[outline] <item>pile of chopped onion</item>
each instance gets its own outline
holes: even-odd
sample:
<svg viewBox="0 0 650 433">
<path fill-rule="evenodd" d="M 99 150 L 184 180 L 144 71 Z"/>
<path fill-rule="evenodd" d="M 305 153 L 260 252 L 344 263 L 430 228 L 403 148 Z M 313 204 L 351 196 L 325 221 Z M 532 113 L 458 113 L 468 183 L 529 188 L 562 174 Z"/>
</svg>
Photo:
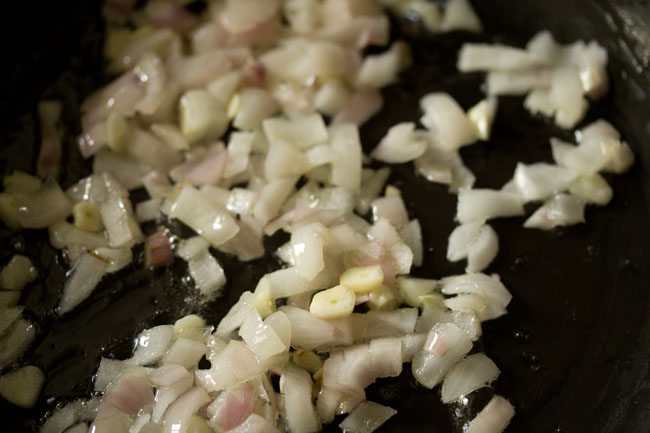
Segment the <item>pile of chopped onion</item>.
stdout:
<svg viewBox="0 0 650 433">
<path fill-rule="evenodd" d="M 107 274 L 119 272 L 134 260 L 132 247 L 143 242 L 146 268 L 169 267 L 176 257 L 184 260 L 198 293 L 206 300 L 219 296 L 228 278 L 214 254 L 215 249 L 246 262 L 274 252 L 284 266 L 263 276 L 214 327 L 195 315 L 141 332 L 129 360 L 102 359 L 95 378 L 95 390 L 102 399 L 70 403 L 49 417 L 40 432 L 147 433 L 158 432 L 314 433 L 340 415 L 347 415 L 339 427 L 353 433 L 371 433 L 396 414 L 394 409 L 366 400 L 365 389 L 379 378 L 400 376 L 406 362 L 418 382 L 427 389 L 441 385 L 441 400 L 450 405 L 496 380 L 500 370 L 484 353 L 473 353 L 484 322 L 506 315 L 511 296 L 498 275 L 483 273 L 499 253 L 499 240 L 488 219 L 524 216 L 526 203 L 542 203 L 523 225 L 544 230 L 583 222 L 586 204 L 607 205 L 613 192 L 600 172 L 624 173 L 635 158 L 614 127 L 603 119 L 576 132 L 577 146 L 552 138 L 550 151 L 555 163 L 518 164 L 512 179 L 500 190 L 474 189 L 475 175 L 464 165 L 459 149 L 490 139 L 501 95 L 528 94 L 525 105 L 532 112 L 553 116 L 558 125 L 572 129 L 583 117 L 592 101 L 607 92 L 607 54 L 596 42 L 559 46 L 548 32 L 539 33 L 524 49 L 485 44 L 465 44 L 458 59 L 460 71 L 487 71 L 487 97 L 464 108 L 449 93 L 429 93 L 420 100 L 421 118 L 390 126 L 369 157 L 363 154 L 358 128 L 383 107 L 382 88 L 399 80 L 399 73 L 411 64 L 408 44 L 390 41 L 389 20 L 376 0 L 228 0 L 210 3 L 198 16 L 173 0 L 151 0 L 138 10 L 133 0 L 106 0 L 103 11 L 109 24 L 105 52 L 114 80 L 88 97 L 83 105 L 78 151 L 92 161 L 93 173 L 64 191 L 56 180 L 61 156 L 60 103 L 49 101 L 39 104 L 42 138 L 35 177 L 19 171 L 5 178 L 0 200 L 0 219 L 11 229 L 48 229 L 52 246 L 63 251 L 71 267 L 56 312 L 67 315 L 87 299 Z M 389 184 L 390 168 L 370 168 L 370 159 L 389 164 L 413 163 L 415 170 L 427 180 L 445 185 L 458 196 L 457 227 L 449 237 L 447 258 L 451 261 L 467 260 L 466 274 L 433 280 L 410 277 L 413 267 L 422 266 L 425 248 L 419 221 L 410 217 L 399 189 Z M 35 338 L 34 327 L 21 317 L 17 291 L 37 277 L 28 258 L 16 255 L 0 272 L 0 369 L 13 363 Z M 467 0 L 448 0 L 443 9 L 428 0 L 385 1 L 384 6 L 411 19 L 415 17 L 432 32 L 481 31 L 481 23 Z M 21 407 L 35 404 L 44 379 L 38 367 L 24 367 L 0 377 L 0 395 Z M 467 427 L 470 432 L 500 433 L 515 413 L 510 403 L 497 394 Z M 279 231 L 289 234 L 288 241 L 273 252 L 265 252 L 263 239 Z M 171 219 L 182 223 L 196 234 L 183 240 L 165 226 Z M 146 190 L 146 199 L 135 202 L 131 191 Z"/>
</svg>

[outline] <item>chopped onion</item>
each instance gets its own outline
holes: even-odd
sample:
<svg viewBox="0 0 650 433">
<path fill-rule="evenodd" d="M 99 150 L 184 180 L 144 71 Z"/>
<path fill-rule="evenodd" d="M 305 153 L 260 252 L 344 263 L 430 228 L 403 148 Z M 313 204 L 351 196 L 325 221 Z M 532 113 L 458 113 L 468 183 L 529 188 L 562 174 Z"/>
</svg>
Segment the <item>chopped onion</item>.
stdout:
<svg viewBox="0 0 650 433">
<path fill-rule="evenodd" d="M 216 355 L 211 361 L 212 366 L 209 370 L 197 370 L 195 373 L 196 383 L 210 392 L 227 389 L 241 383 L 247 382 L 263 373 L 265 369 L 253 352 L 248 347 L 243 341 L 231 340 L 225 348 L 216 354 Z"/>
<path fill-rule="evenodd" d="M 0 369 L 1 369 L 10 364 L 16 359 L 24 353 L 34 340 L 36 332 L 35 328 L 33 324 L 21 318 L 14 322 L 12 326 L 7 331 L 0 342 Z"/>
<path fill-rule="evenodd" d="M 217 142 L 209 147 L 201 156 L 197 156 L 176 167 L 170 171 L 170 175 L 173 180 L 177 182 L 184 180 L 190 181 L 193 185 L 212 185 L 217 184 L 224 174 L 228 161 L 228 154 L 222 142 Z"/>
<path fill-rule="evenodd" d="M 222 392 L 211 404 L 207 410 L 210 417 L 210 423 L 215 430 L 222 431 L 230 431 L 239 426 L 248 419 L 253 412 L 257 402 L 257 397 L 254 393 L 254 389 L 248 384 Z"/>
<path fill-rule="evenodd" d="M 40 428 L 39 433 L 60 433 L 65 431 L 81 419 L 91 419 L 96 415 L 97 407 L 100 399 L 94 398 L 89 400 L 76 400 L 63 406 L 47 417 L 44 423 Z M 84 432 L 89 431 L 87 426 Z"/>
<path fill-rule="evenodd" d="M 494 123 L 498 108 L 498 100 L 493 93 L 490 93 L 491 96 L 481 101 L 469 110 L 468 111 L 467 116 L 474 125 L 478 133 L 478 138 L 485 141 L 489 139 L 491 134 L 493 123 Z"/>
<path fill-rule="evenodd" d="M 295 263 L 295 269 L 299 275 L 308 281 L 313 280 L 325 267 L 323 255 L 323 235 L 326 230 L 321 224 L 309 224 L 296 229 L 291 236 L 291 241 Z"/>
<path fill-rule="evenodd" d="M 377 90 L 360 90 L 350 95 L 345 104 L 332 120 L 333 125 L 349 123 L 357 125 L 362 125 L 379 111 L 383 104 L 383 97 Z"/>
<path fill-rule="evenodd" d="M 500 372 L 498 368 L 491 359 L 481 352 L 467 357 L 454 366 L 445 377 L 442 387 L 442 399 L 443 403 L 450 403 L 496 380 Z"/>
<path fill-rule="evenodd" d="M 34 366 L 26 366 L 13 371 L 0 377 L 0 394 L 4 399 L 13 404 L 22 408 L 32 408 L 36 403 L 39 397 L 41 389 L 45 381 L 45 376 L 39 368 Z"/>
<path fill-rule="evenodd" d="M 468 260 L 467 272 L 480 272 L 488 266 L 496 256 L 498 249 L 498 237 L 491 227 L 479 221 L 463 224 L 455 229 L 450 236 L 448 245 L 447 256 L 448 260 L 452 261 L 457 261 L 467 258 Z"/>
<path fill-rule="evenodd" d="M 168 232 L 166 229 L 160 228 L 148 237 L 145 243 L 145 265 L 147 268 L 166 267 L 172 264 L 174 256 L 171 245 Z"/>
<path fill-rule="evenodd" d="M 186 338 L 178 338 L 171 346 L 161 361 L 165 364 L 171 364 L 180 365 L 188 369 L 195 368 L 202 356 L 206 355 L 207 348 L 204 343 Z"/>
<path fill-rule="evenodd" d="M 253 412 L 245 421 L 238 426 L 233 429 L 229 430 L 230 433 L 278 433 L 278 431 L 274 425 L 267 419 Z"/>
<path fill-rule="evenodd" d="M 613 191 L 605 179 L 601 176 L 597 174 L 585 176 L 579 177 L 571 186 L 569 189 L 570 194 L 583 199 L 588 203 L 603 206 L 607 205 L 611 200 L 613 196 Z"/>
<path fill-rule="evenodd" d="M 469 424 L 464 433 L 500 433 L 505 430 L 515 413 L 514 408 L 509 402 L 502 397 L 495 395 L 490 401 Z"/>
<path fill-rule="evenodd" d="M 224 210 L 214 204 L 201 192 L 190 186 L 185 186 L 181 191 L 172 206 L 170 217 L 175 218 L 187 225 L 209 241 L 212 245 L 216 247 L 229 240 L 237 234 L 239 227 L 234 219 Z"/>
<path fill-rule="evenodd" d="M 106 261 L 91 254 L 85 252 L 78 260 L 71 271 L 71 275 L 66 282 L 57 310 L 59 314 L 64 314 L 69 312 L 86 299 L 87 299 L 105 274 L 108 265 Z"/>
<path fill-rule="evenodd" d="M 441 323 L 434 326 L 430 332 L 427 339 L 431 344 L 425 343 L 425 348 L 418 352 L 413 359 L 412 368 L 413 375 L 419 383 L 428 388 L 432 388 L 440 382 L 451 368 L 455 364 L 471 349 L 472 345 L 471 341 L 465 331 L 450 323 Z"/>
<path fill-rule="evenodd" d="M 323 347 L 352 344 L 353 340 L 351 323 L 347 319 L 331 320 L 323 320 L 314 316 L 308 311 L 296 307 L 286 306 L 279 309 L 284 313 L 291 323 L 291 346 L 295 348 L 299 348 L 307 350 Z"/>
<path fill-rule="evenodd" d="M 482 26 L 479 18 L 472 7 L 471 3 L 467 0 L 451 0 L 446 4 L 444 16 L 440 25 L 440 29 L 444 32 L 459 30 L 464 30 L 478 33 L 482 31 Z"/>
<path fill-rule="evenodd" d="M 552 137 L 550 141 L 554 160 L 560 165 L 570 170 L 578 175 L 592 175 L 603 169 L 607 163 L 607 156 L 599 144 L 594 141 L 586 141 L 583 145 L 575 146 Z"/>
<path fill-rule="evenodd" d="M 419 158 L 425 151 L 429 144 L 428 138 L 422 133 L 415 130 L 415 124 L 411 122 L 404 122 L 391 127 L 386 135 L 372 153 L 373 157 L 378 160 L 389 163 L 404 163 Z"/>
<path fill-rule="evenodd" d="M 513 179 L 518 191 L 526 201 L 537 201 L 546 199 L 556 193 L 564 191 L 575 181 L 576 177 L 573 173 L 564 167 L 543 163 L 537 163 L 529 165 L 518 163 L 515 172 Z"/>
<path fill-rule="evenodd" d="M 278 105 L 269 93 L 265 90 L 257 88 L 245 88 L 230 101 L 233 105 L 233 100 L 238 101 L 238 106 L 235 117 L 232 125 L 241 130 L 252 130 L 261 125 L 262 121 L 278 111 Z"/>
<path fill-rule="evenodd" d="M 21 317 L 24 307 L 8 307 L 4 308 L 0 307 L 0 336 L 4 334 L 11 326 L 15 321 Z"/>
<path fill-rule="evenodd" d="M 107 199 L 101 203 L 100 208 L 101 217 L 109 239 L 109 245 L 114 248 L 127 248 L 132 246 L 141 241 L 143 236 L 135 217 L 132 205 L 129 199 L 118 194 L 114 193 L 110 193 Z"/>
<path fill-rule="evenodd" d="M 245 172 L 249 165 L 250 155 L 255 139 L 255 133 L 239 132 L 235 132 L 230 135 L 227 151 L 228 152 L 227 163 L 223 176 L 226 178 L 231 178 L 244 172 Z"/>
<path fill-rule="evenodd" d="M 354 192 L 358 192 L 361 185 L 361 160 L 362 150 L 360 142 L 358 128 L 350 124 L 341 124 L 330 127 L 331 145 L 336 154 L 336 157 L 332 164 L 331 184 L 340 186 Z"/>
<path fill-rule="evenodd" d="M 175 433 L 183 430 L 184 426 L 189 422 L 190 418 L 194 415 L 204 406 L 210 401 L 210 397 L 204 389 L 200 388 L 192 388 L 180 397 L 173 403 L 169 407 L 165 415 L 163 425 L 163 431 L 166 433 Z"/>
<path fill-rule="evenodd" d="M 556 194 L 545 203 L 532 215 L 528 218 L 524 224 L 524 228 L 535 228 L 543 230 L 551 230 L 556 227 L 573 225 L 585 222 L 584 212 L 585 208 L 585 201 L 581 198 L 568 194 Z"/>
<path fill-rule="evenodd" d="M 505 308 L 511 300 L 512 296 L 498 278 L 496 275 L 490 276 L 478 273 L 442 278 L 441 283 L 441 292 L 447 295 L 460 294 L 472 294 L 477 295 L 498 306 Z"/>
<path fill-rule="evenodd" d="M 0 307 L 8 307 L 15 306 L 20 299 L 21 293 L 16 291 L 0 291 Z"/>
<path fill-rule="evenodd" d="M 127 155 L 123 155 L 108 151 L 101 151 L 94 157 L 93 164 L 93 171 L 96 173 L 105 173 L 109 174 L 113 177 L 128 190 L 135 189 L 143 185 L 143 178 L 152 171 L 151 166 L 138 161 Z"/>
<path fill-rule="evenodd" d="M 495 96 L 506 95 L 523 95 L 535 89 L 547 89 L 551 86 L 552 73 L 544 68 L 540 70 L 522 71 L 496 71 L 488 73 L 486 82 L 489 95 Z"/>
<path fill-rule="evenodd" d="M 159 361 L 168 349 L 173 337 L 173 327 L 169 325 L 158 326 L 144 331 L 136 338 L 136 346 L 133 355 L 128 361 L 129 364 L 138 365 L 151 365 Z"/>
<path fill-rule="evenodd" d="M 371 433 L 375 431 L 389 419 L 397 413 L 397 411 L 389 407 L 378 404 L 370 401 L 366 401 L 357 406 L 339 425 L 343 432 L 358 433 Z"/>
<path fill-rule="evenodd" d="M 476 44 L 464 43 L 460 51 L 457 67 L 461 72 L 484 71 L 509 71 L 526 70 L 530 69 L 536 65 L 536 58 L 524 50 L 500 45 Z"/>
<path fill-rule="evenodd" d="M 72 212 L 72 206 L 69 200 L 56 181 L 52 178 L 48 178 L 43 184 L 41 188 L 25 198 L 24 201 L 19 199 L 18 212 L 18 216 L 21 226 L 25 228 L 44 228 L 66 218 Z"/>
<path fill-rule="evenodd" d="M 38 275 L 37 271 L 30 259 L 22 255 L 17 254 L 13 256 L 0 272 L 0 288 L 7 290 L 22 290 L 22 288 L 36 279 Z"/>
<path fill-rule="evenodd" d="M 391 337 L 397 337 L 413 333 L 418 316 L 418 312 L 417 308 L 401 308 L 391 311 L 371 311 L 367 313 L 361 314 L 356 313 L 352 315 L 351 322 L 354 341 L 365 341 L 376 338 Z"/>
<path fill-rule="evenodd" d="M 401 40 L 392 44 L 389 50 L 381 54 L 375 55 L 369 55 L 365 57 L 356 77 L 355 82 L 356 86 L 362 88 L 368 87 L 373 88 L 382 88 L 394 82 L 402 69 L 410 63 L 410 53 L 408 45 Z"/>
<path fill-rule="evenodd" d="M 104 392 L 110 384 L 116 382 L 120 375 L 130 367 L 128 362 L 106 358 L 101 358 L 99 366 L 94 377 L 94 390 L 98 392 Z"/>
<path fill-rule="evenodd" d="M 628 144 L 620 140 L 620 135 L 616 129 L 610 124 L 602 119 L 589 125 L 575 134 L 580 146 L 591 148 L 599 147 L 601 152 L 606 156 L 607 164 L 603 167 L 603 171 L 620 174 L 625 172 L 630 168 L 634 161 L 634 155 Z"/>
<path fill-rule="evenodd" d="M 573 128 L 584 116 L 588 107 L 588 102 L 584 97 L 579 75 L 577 69 L 573 67 L 563 67 L 554 71 L 549 94 L 549 98 L 555 109 L 555 122 L 561 127 L 567 129 Z"/>
<path fill-rule="evenodd" d="M 254 216 L 260 224 L 265 225 L 277 215 L 281 207 L 293 190 L 297 180 L 294 177 L 289 179 L 279 179 L 268 182 L 261 190 L 253 211 Z"/>
<path fill-rule="evenodd" d="M 203 139 L 213 139 L 218 138 L 224 133 L 228 126 L 226 114 L 223 106 L 211 94 L 204 90 L 191 90 L 184 94 L 180 101 L 179 107 L 181 131 L 189 143 L 194 143 Z"/>
<path fill-rule="evenodd" d="M 462 224 L 478 220 L 486 220 L 494 218 L 504 217 L 519 216 L 524 214 L 523 199 L 516 194 L 486 189 L 463 189 L 459 191 L 458 200 L 458 206 L 456 219 Z"/>
<path fill-rule="evenodd" d="M 224 338 L 229 337 L 232 332 L 239 328 L 255 305 L 255 295 L 248 291 L 242 293 L 237 303 L 234 304 L 224 318 L 219 322 L 215 334 Z"/>
<path fill-rule="evenodd" d="M 373 216 L 373 221 L 377 221 L 384 218 L 387 221 L 393 226 L 398 229 L 402 228 L 408 224 L 408 214 L 404 202 L 400 196 L 394 196 L 388 197 L 389 196 L 381 198 L 375 199 L 371 204 Z"/>
<path fill-rule="evenodd" d="M 286 421 L 288 429 L 291 433 L 312 433 L 320 430 L 321 426 L 321 422 L 311 401 L 312 379 L 310 374 L 304 370 L 294 366 L 289 365 L 282 374 L 280 380 L 280 387 L 282 394 Z"/>
<path fill-rule="evenodd" d="M 248 315 L 242 324 L 238 333 L 260 360 L 265 360 L 288 350 L 291 339 L 291 326 L 289 320 L 284 313 L 280 312 L 273 313 L 264 321 L 256 310 L 252 310 Z M 288 335 L 284 335 L 280 336 L 272 324 L 275 320 L 280 321 L 284 321 L 283 327 L 288 330 Z"/>
<path fill-rule="evenodd" d="M 431 93 L 423 97 L 420 101 L 420 106 L 424 113 L 421 119 L 421 123 L 430 130 L 434 138 L 435 145 L 444 150 L 453 151 L 477 141 L 478 137 L 478 132 L 464 111 L 452 97 L 445 93 Z"/>
<path fill-rule="evenodd" d="M 169 406 L 182 395 L 191 389 L 195 378 L 183 367 L 169 364 L 159 368 L 158 371 L 168 367 L 172 367 L 178 371 L 173 377 L 165 378 L 169 380 L 157 383 L 162 386 L 157 390 L 155 398 L 155 404 L 152 411 L 152 418 L 153 422 L 160 424 Z M 161 379 L 159 376 L 157 379 Z"/>
</svg>

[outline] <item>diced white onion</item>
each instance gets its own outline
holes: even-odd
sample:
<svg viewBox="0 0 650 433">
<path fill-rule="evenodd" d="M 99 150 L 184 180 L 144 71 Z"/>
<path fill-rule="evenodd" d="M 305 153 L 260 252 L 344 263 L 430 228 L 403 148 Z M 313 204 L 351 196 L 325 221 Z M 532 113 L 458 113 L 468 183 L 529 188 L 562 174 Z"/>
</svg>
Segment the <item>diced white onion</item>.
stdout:
<svg viewBox="0 0 650 433">
<path fill-rule="evenodd" d="M 450 323 L 442 323 L 434 326 L 430 332 L 430 336 L 437 336 L 437 339 L 441 341 L 438 346 L 444 343 L 446 350 L 436 349 L 432 351 L 426 350 L 426 343 L 424 349 L 417 353 L 413 359 L 412 366 L 413 375 L 419 383 L 428 388 L 432 388 L 441 381 L 453 365 L 457 363 L 472 347 L 471 341 L 465 332 L 456 326 Z"/>
<path fill-rule="evenodd" d="M 0 369 L 1 369 L 8 365 L 24 353 L 34 340 L 36 334 L 36 330 L 33 324 L 21 318 L 14 322 L 12 326 L 7 331 L 0 342 Z"/>
<path fill-rule="evenodd" d="M 60 314 L 64 314 L 70 311 L 87 298 L 88 298 L 106 272 L 108 265 L 106 261 L 97 257 L 92 254 L 84 253 L 78 260 L 71 271 L 71 275 L 64 286 L 63 293 L 58 305 L 57 310 Z"/>
<path fill-rule="evenodd" d="M 30 259 L 22 255 L 14 255 L 2 269 L 0 272 L 0 288 L 7 290 L 22 290 L 23 287 L 36 279 L 38 275 L 37 271 Z"/>
<path fill-rule="evenodd" d="M 464 433 L 500 433 L 504 431 L 510 422 L 515 412 L 514 407 L 506 400 L 502 397 L 495 395 L 490 401 L 469 424 Z"/>
<path fill-rule="evenodd" d="M 556 227 L 573 225 L 585 222 L 584 212 L 585 210 L 585 201 L 581 198 L 568 194 L 557 194 L 546 202 L 525 221 L 524 228 L 534 228 L 542 230 L 551 230 Z"/>
<path fill-rule="evenodd" d="M 39 368 L 34 366 L 25 366 L 4 375 L 0 377 L 0 394 L 4 399 L 13 404 L 22 408 L 32 408 L 36 403 L 39 397 L 41 389 L 45 381 L 45 376 Z"/>
<path fill-rule="evenodd" d="M 159 361 L 168 349 L 173 337 L 173 327 L 170 325 L 162 325 L 143 331 L 136 339 L 136 346 L 133 355 L 127 362 L 131 364 L 144 366 L 153 364 Z"/>
<path fill-rule="evenodd" d="M 478 220 L 486 220 L 494 218 L 505 217 L 519 216 L 524 214 L 523 199 L 516 194 L 486 189 L 463 189 L 459 192 L 458 199 L 458 206 L 456 219 L 462 224 Z"/>
<path fill-rule="evenodd" d="M 443 403 L 450 403 L 496 380 L 500 372 L 498 368 L 491 359 L 481 352 L 467 357 L 454 366 L 445 377 L 442 387 L 442 399 Z"/>
<path fill-rule="evenodd" d="M 420 122 L 429 129 L 434 137 L 435 145 L 444 150 L 453 151 L 477 141 L 478 137 L 478 132 L 463 110 L 451 96 L 445 93 L 432 93 L 423 97 L 420 101 L 420 107 L 425 112 Z"/>
<path fill-rule="evenodd" d="M 444 16 L 439 28 L 443 31 L 463 30 L 475 32 L 482 32 L 482 26 L 479 18 L 472 7 L 471 3 L 467 0 L 451 0 L 446 4 Z"/>
<path fill-rule="evenodd" d="M 338 426 L 345 432 L 356 433 L 372 433 L 382 425 L 389 419 L 397 413 L 397 411 L 389 407 L 378 404 L 370 401 L 367 401 L 362 403 L 349 414 Z"/>
</svg>

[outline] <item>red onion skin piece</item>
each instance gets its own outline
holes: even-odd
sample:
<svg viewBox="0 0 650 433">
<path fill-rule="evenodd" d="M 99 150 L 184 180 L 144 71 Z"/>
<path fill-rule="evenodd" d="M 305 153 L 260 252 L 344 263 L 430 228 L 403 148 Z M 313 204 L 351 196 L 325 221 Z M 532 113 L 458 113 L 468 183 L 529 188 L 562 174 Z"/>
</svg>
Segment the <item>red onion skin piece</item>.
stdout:
<svg viewBox="0 0 650 433">
<path fill-rule="evenodd" d="M 245 64 L 241 71 L 242 86 L 246 86 L 263 87 L 266 82 L 267 74 L 266 67 L 261 63 L 256 61 L 252 61 Z"/>
<path fill-rule="evenodd" d="M 113 409 L 124 413 L 133 416 L 137 415 L 140 410 L 154 403 L 154 395 L 151 387 L 146 377 L 142 375 L 131 374 L 127 374 L 120 377 L 116 383 L 109 387 L 103 398 L 100 410 L 107 409 Z"/>
<path fill-rule="evenodd" d="M 168 267 L 174 262 L 174 254 L 171 245 L 168 232 L 165 228 L 160 228 L 148 237 L 145 243 L 145 266 L 148 268 Z"/>
</svg>

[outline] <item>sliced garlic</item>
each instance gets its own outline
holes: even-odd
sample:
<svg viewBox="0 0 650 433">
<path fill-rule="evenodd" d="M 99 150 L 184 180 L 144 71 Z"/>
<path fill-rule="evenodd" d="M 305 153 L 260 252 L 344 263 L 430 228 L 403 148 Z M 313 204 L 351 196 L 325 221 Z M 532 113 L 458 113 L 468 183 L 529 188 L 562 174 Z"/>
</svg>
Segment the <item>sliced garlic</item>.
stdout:
<svg viewBox="0 0 650 433">
<path fill-rule="evenodd" d="M 340 276 L 340 283 L 354 290 L 355 293 L 360 294 L 368 293 L 380 287 L 384 281 L 383 269 L 378 265 L 372 265 L 370 266 L 349 268 Z"/>
<path fill-rule="evenodd" d="M 355 304 L 355 294 L 353 289 L 344 285 L 340 285 L 317 293 L 313 298 L 310 307 L 310 312 L 315 316 L 322 319 L 335 319 L 349 316 L 353 311 Z"/>
</svg>

